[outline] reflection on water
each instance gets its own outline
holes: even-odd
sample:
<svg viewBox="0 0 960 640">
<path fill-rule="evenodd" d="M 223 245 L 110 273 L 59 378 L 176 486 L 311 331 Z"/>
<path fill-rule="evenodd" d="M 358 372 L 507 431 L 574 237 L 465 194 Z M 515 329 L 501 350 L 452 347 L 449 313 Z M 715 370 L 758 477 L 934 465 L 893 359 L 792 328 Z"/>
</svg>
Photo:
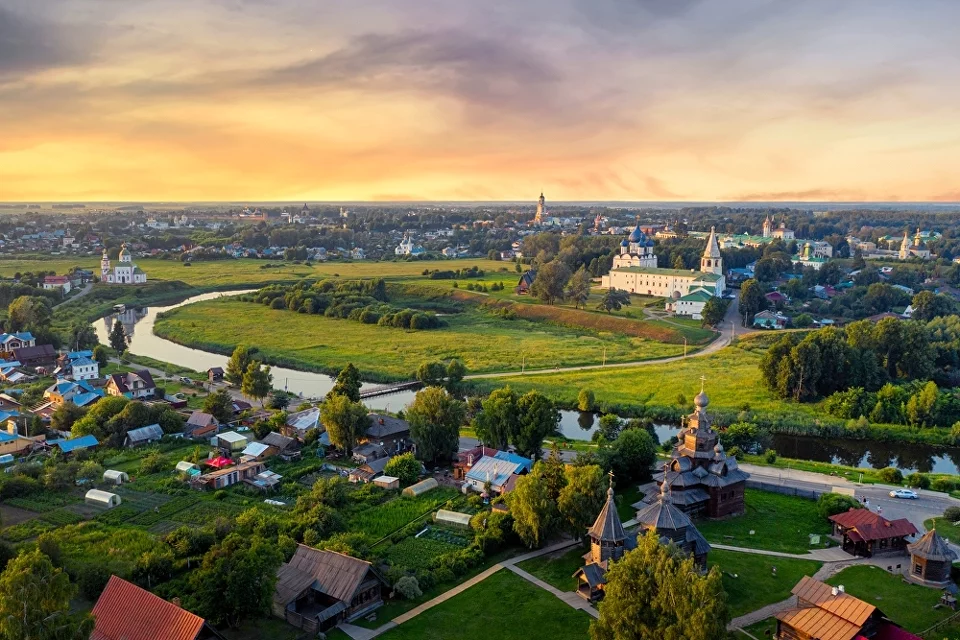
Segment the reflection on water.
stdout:
<svg viewBox="0 0 960 640">
<path fill-rule="evenodd" d="M 904 473 L 918 472 L 959 474 L 960 466 L 960 448 L 917 444 L 890 443 L 842 439 L 827 439 L 782 435 L 776 435 L 773 439 L 773 448 L 781 455 L 786 457 L 838 464 L 852 467 L 880 469 L 888 466 L 900 469 Z"/>
</svg>

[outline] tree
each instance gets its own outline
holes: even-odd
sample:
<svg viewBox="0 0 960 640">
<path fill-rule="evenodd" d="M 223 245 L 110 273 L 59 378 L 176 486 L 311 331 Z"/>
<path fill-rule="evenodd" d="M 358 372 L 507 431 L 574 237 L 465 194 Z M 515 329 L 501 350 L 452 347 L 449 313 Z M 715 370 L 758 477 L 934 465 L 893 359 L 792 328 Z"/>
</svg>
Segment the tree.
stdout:
<svg viewBox="0 0 960 640">
<path fill-rule="evenodd" d="M 657 533 L 652 531 L 639 539 L 637 548 L 612 565 L 606 575 L 605 597 L 599 606 L 599 619 L 590 625 L 591 640 L 638 640 L 666 638 L 673 640 L 724 640 L 728 637 L 726 627 L 729 617 L 720 570 L 715 566 L 702 575 L 692 560 L 675 547 L 661 544 Z"/>
<path fill-rule="evenodd" d="M 358 369 L 352 363 L 348 363 L 338 375 L 335 384 L 327 396 L 337 394 L 344 395 L 354 402 L 360 402 L 360 391 L 362 383 Z"/>
<path fill-rule="evenodd" d="M 243 378 L 252 360 L 251 354 L 249 348 L 244 345 L 238 345 L 234 350 L 227 364 L 225 375 L 226 380 L 236 385 L 242 384 Z"/>
<path fill-rule="evenodd" d="M 101 370 L 105 368 L 108 364 L 109 360 L 107 351 L 103 346 L 98 344 L 93 349 L 93 358 L 98 364 Z"/>
<path fill-rule="evenodd" d="M 282 555 L 275 545 L 258 536 L 247 538 L 238 534 L 231 534 L 205 554 L 200 567 L 190 577 L 190 583 L 193 590 L 189 608 L 215 624 L 225 624 L 234 628 L 246 617 L 258 616 L 269 612 L 276 583 L 276 573 L 283 561 Z"/>
<path fill-rule="evenodd" d="M 52 415 L 50 424 L 51 428 L 60 431 L 70 431 L 75 422 L 83 418 L 86 413 L 86 409 L 79 407 L 71 402 L 64 402 L 59 405 Z"/>
<path fill-rule="evenodd" d="M 572 300 L 576 308 L 583 307 L 585 308 L 591 292 L 591 276 L 582 265 L 570 278 L 566 294 L 567 299 Z"/>
<path fill-rule="evenodd" d="M 649 477 L 651 468 L 656 458 L 656 444 L 650 434 L 645 429 L 624 429 L 605 453 L 608 468 L 614 472 L 617 478 L 630 479 L 640 479 Z"/>
<path fill-rule="evenodd" d="M 514 490 L 507 494 L 507 502 L 514 520 L 514 530 L 524 544 L 530 548 L 537 548 L 544 542 L 552 525 L 552 515 L 556 507 L 549 494 L 546 483 L 540 475 L 534 474 L 528 474 L 518 477 Z"/>
<path fill-rule="evenodd" d="M 270 393 L 272 385 L 272 377 L 269 366 L 262 368 L 260 362 L 254 361 L 249 364 L 241 385 L 241 392 L 247 396 L 261 401 L 261 405 L 263 405 L 263 399 Z"/>
<path fill-rule="evenodd" d="M 109 343 L 110 345 L 118 355 L 122 354 L 126 349 L 128 345 L 128 338 L 122 323 L 118 318 L 115 322 L 109 335 Z"/>
<path fill-rule="evenodd" d="M 825 521 L 832 516 L 853 509 L 860 508 L 860 504 L 857 499 L 851 496 L 828 492 L 822 494 L 819 498 L 817 504 L 818 515 Z"/>
<path fill-rule="evenodd" d="M 596 402 L 595 395 L 592 390 L 584 388 L 579 391 L 578 398 L 578 410 L 582 412 L 591 412 L 595 410 L 596 406 Z"/>
<path fill-rule="evenodd" d="M 566 469 L 567 483 L 560 492 L 558 502 L 559 511 L 574 535 L 580 536 L 596 518 L 604 503 L 605 498 L 604 475 L 602 469 L 597 465 L 586 465 L 584 466 L 572 466 Z"/>
<path fill-rule="evenodd" d="M 88 483 L 94 483 L 102 480 L 104 471 L 103 466 L 94 460 L 88 460 L 81 463 L 76 474 L 76 479 L 79 481 L 84 481 Z"/>
<path fill-rule="evenodd" d="M 911 302 L 913 309 L 912 319 L 923 321 L 929 321 L 935 318 L 952 314 L 956 312 L 956 306 L 952 300 L 946 296 L 939 294 L 935 294 L 929 291 L 921 291 L 914 296 Z"/>
<path fill-rule="evenodd" d="M 423 362 L 418 368 L 416 374 L 416 379 L 421 382 L 425 386 L 439 386 L 443 384 L 446 373 L 446 368 L 441 362 Z"/>
<path fill-rule="evenodd" d="M 531 294 L 547 304 L 552 305 L 558 300 L 563 300 L 566 286 L 571 277 L 570 268 L 558 258 L 540 266 L 530 289 Z"/>
<path fill-rule="evenodd" d="M 614 311 L 619 311 L 622 307 L 631 305 L 628 291 L 617 289 L 612 287 L 606 290 L 600 302 L 597 306 L 598 310 L 606 311 L 611 314 Z"/>
<path fill-rule="evenodd" d="M 702 326 L 710 326 L 717 327 L 723 320 L 729 305 L 727 301 L 717 297 L 711 297 L 705 304 L 702 313 Z"/>
<path fill-rule="evenodd" d="M 754 279 L 748 279 L 742 283 L 739 299 L 739 310 L 743 318 L 742 325 L 747 327 L 752 321 L 754 315 L 765 308 L 766 300 L 764 296 L 762 287 L 758 281 Z"/>
<path fill-rule="evenodd" d="M 352 401 L 347 395 L 330 393 L 321 406 L 321 419 L 330 436 L 331 443 L 348 453 L 351 453 L 358 440 L 369 427 L 369 419 L 366 408 L 361 403 Z"/>
<path fill-rule="evenodd" d="M 271 393 L 267 403 L 269 408 L 280 411 L 286 410 L 290 403 L 290 394 L 285 391 L 277 389 L 274 389 Z"/>
<path fill-rule="evenodd" d="M 465 418 L 465 405 L 440 387 L 427 387 L 417 393 L 413 402 L 406 411 L 406 418 L 410 424 L 411 437 L 416 445 L 417 456 L 420 460 L 429 461 L 433 464 L 442 459 L 448 459 L 457 452 L 459 443 L 459 430 Z"/>
<path fill-rule="evenodd" d="M 421 470 L 421 463 L 417 460 L 413 454 L 408 452 L 394 457 L 388 462 L 384 469 L 384 474 L 388 476 L 399 478 L 402 486 L 407 486 L 416 482 L 419 477 Z"/>
<path fill-rule="evenodd" d="M 94 621 L 89 614 L 70 614 L 70 601 L 77 589 L 70 583 L 68 575 L 54 566 L 49 557 L 37 550 L 22 554 L 10 561 L 0 577 L 0 638 L 7 640 L 87 640 L 92 632 Z"/>
<path fill-rule="evenodd" d="M 86 322 L 75 322 L 71 327 L 70 346 L 78 350 L 91 349 L 98 344 L 98 338 L 95 330 L 92 325 Z"/>
<path fill-rule="evenodd" d="M 531 391 L 518 399 L 517 406 L 520 415 L 518 429 L 513 439 L 513 444 L 519 454 L 536 460 L 540 458 L 542 443 L 546 436 L 556 432 L 561 417 L 553 402 L 538 391 Z"/>
<path fill-rule="evenodd" d="M 233 419 L 233 399 L 229 392 L 225 389 L 220 389 L 210 394 L 204 399 L 202 410 L 212 415 L 221 423 L 226 423 Z"/>
<path fill-rule="evenodd" d="M 7 318 L 7 329 L 12 332 L 26 330 L 31 330 L 48 326 L 50 323 L 52 312 L 50 304 L 46 298 L 34 296 L 19 296 L 8 305 Z"/>
<path fill-rule="evenodd" d="M 486 444 L 497 449 L 505 450 L 519 427 L 519 419 L 517 407 L 517 394 L 507 386 L 493 391 L 482 403 L 480 412 L 473 421 L 473 425 L 479 438 Z"/>
<path fill-rule="evenodd" d="M 452 393 L 457 392 L 467 372 L 465 365 L 460 360 L 455 358 L 449 362 L 446 369 L 447 385 L 447 389 Z"/>
</svg>

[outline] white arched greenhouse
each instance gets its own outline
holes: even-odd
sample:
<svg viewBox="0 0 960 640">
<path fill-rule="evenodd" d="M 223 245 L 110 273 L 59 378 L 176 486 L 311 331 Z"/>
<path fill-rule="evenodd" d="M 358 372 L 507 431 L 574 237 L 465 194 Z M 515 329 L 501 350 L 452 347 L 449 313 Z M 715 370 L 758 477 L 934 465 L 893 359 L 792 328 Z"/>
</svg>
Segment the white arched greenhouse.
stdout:
<svg viewBox="0 0 960 640">
<path fill-rule="evenodd" d="M 90 489 L 85 495 L 85 502 L 90 505 L 103 507 L 109 509 L 117 506 L 121 504 L 121 496 L 104 491 L 95 489 Z"/>
</svg>

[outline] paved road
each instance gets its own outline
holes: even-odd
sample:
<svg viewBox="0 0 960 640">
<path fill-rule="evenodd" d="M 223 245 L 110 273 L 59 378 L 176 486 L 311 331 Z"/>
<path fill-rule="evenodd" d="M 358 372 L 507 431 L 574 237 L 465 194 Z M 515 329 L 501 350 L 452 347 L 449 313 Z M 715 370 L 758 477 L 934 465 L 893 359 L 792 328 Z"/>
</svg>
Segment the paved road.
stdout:
<svg viewBox="0 0 960 640">
<path fill-rule="evenodd" d="M 54 309 L 68 303 L 79 299 L 85 296 L 91 292 L 93 287 L 93 283 L 88 283 L 82 287 L 80 291 L 75 295 L 60 302 L 52 307 Z"/>
</svg>

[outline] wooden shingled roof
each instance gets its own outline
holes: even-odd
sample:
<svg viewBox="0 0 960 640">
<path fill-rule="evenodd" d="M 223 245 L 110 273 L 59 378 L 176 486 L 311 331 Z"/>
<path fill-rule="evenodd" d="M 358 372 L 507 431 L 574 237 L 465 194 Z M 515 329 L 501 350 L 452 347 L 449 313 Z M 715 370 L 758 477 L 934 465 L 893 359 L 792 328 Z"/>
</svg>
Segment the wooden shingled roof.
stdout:
<svg viewBox="0 0 960 640">
<path fill-rule="evenodd" d="M 319 550 L 300 544 L 289 562 L 282 566 L 278 573 L 277 598 L 280 599 L 282 593 L 298 594 L 315 581 L 317 590 L 331 597 L 348 603 L 372 567 L 371 563 L 346 555 L 331 551 Z M 305 584 L 308 577 L 312 578 L 310 582 Z"/>
<path fill-rule="evenodd" d="M 798 598 L 798 607 L 779 613 L 776 617 L 782 622 L 813 637 L 822 640 L 850 640 L 856 636 L 870 617 L 876 612 L 877 607 L 843 592 L 833 593 L 834 587 L 806 575 L 791 591 Z"/>
<path fill-rule="evenodd" d="M 159 638 L 166 640 L 194 640 L 204 626 L 205 620 L 139 587 L 116 576 L 111 577 L 92 611 L 95 621 L 94 630 L 90 636 L 91 640 L 155 640 Z"/>
<path fill-rule="evenodd" d="M 866 508 L 850 509 L 851 510 L 830 516 L 830 520 L 846 529 L 855 529 L 862 539 L 866 541 L 908 536 L 918 533 L 917 529 L 909 520 L 902 518 L 895 520 L 888 520 Z"/>
</svg>

